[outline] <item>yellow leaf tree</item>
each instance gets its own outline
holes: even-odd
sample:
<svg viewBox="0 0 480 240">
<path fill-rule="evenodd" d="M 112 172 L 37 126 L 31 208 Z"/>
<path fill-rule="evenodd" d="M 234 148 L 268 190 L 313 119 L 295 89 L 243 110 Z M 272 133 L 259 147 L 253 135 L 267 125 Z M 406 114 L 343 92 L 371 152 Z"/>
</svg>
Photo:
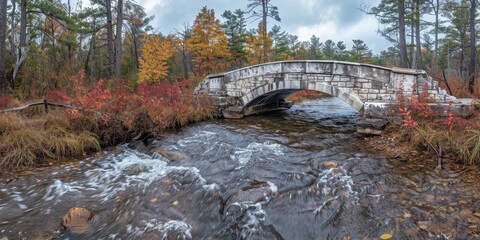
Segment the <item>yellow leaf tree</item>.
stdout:
<svg viewBox="0 0 480 240">
<path fill-rule="evenodd" d="M 258 35 L 250 35 L 247 39 L 247 60 L 250 65 L 258 64 L 268 62 L 270 61 L 268 54 L 271 50 L 272 44 L 272 40 L 270 34 L 266 34 L 264 29 L 263 24 L 259 24 L 258 30 L 257 31 Z"/>
<path fill-rule="evenodd" d="M 159 36 L 155 35 L 149 36 L 145 34 L 142 40 L 141 55 L 140 60 L 139 58 L 140 67 L 138 75 L 138 82 L 146 82 L 150 84 L 158 83 L 162 81 L 164 77 L 168 75 L 168 69 L 167 60 L 172 57 L 174 50 L 172 43 L 168 40 L 162 41 Z"/>
<path fill-rule="evenodd" d="M 202 78 L 209 74 L 218 73 L 226 70 L 231 65 L 231 54 L 228 47 L 228 40 L 226 35 L 221 29 L 220 21 L 215 18 L 215 14 L 213 9 L 207 9 L 207 7 L 203 7 L 199 14 L 197 15 L 192 28 L 192 34 L 188 41 L 188 49 L 194 55 L 192 60 L 194 64 L 195 74 L 197 78 Z"/>
</svg>

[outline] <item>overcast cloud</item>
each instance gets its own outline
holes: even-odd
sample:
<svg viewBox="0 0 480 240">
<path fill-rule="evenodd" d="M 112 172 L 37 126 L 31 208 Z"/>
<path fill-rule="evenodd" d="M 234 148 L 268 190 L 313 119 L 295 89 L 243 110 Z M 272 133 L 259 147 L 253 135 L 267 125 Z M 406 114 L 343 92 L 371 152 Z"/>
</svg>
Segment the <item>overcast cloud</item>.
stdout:
<svg viewBox="0 0 480 240">
<path fill-rule="evenodd" d="M 344 41 L 349 48 L 353 39 L 363 39 L 374 53 L 378 53 L 390 46 L 389 43 L 376 33 L 379 26 L 375 18 L 367 15 L 357 9 L 365 2 L 373 6 L 377 5 L 380 0 L 272 0 L 272 3 L 278 7 L 282 21 L 279 23 L 271 19 L 269 21 L 269 28 L 275 24 L 281 26 L 281 28 L 291 34 L 297 35 L 301 41 L 308 41 L 313 34 L 320 38 L 322 42 L 328 39 L 335 41 Z M 149 15 L 156 15 L 152 24 L 157 31 L 167 34 L 174 32 L 174 29 L 182 29 L 185 24 L 191 25 L 199 11 L 204 6 L 215 10 L 216 17 L 222 21 L 221 15 L 225 10 L 246 9 L 247 0 L 138 0 L 139 4 L 144 7 Z M 249 28 L 255 28 L 258 22 L 254 22 L 249 25 Z"/>
</svg>

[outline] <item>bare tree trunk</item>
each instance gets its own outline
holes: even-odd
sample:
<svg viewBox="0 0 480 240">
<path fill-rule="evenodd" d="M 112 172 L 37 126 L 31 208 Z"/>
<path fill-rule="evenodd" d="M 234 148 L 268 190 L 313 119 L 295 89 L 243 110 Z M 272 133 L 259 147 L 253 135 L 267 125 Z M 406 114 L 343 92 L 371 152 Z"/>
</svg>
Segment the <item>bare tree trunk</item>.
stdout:
<svg viewBox="0 0 480 240">
<path fill-rule="evenodd" d="M 262 0 L 262 25 L 264 29 L 262 41 L 263 47 L 263 54 L 264 56 L 263 63 L 267 62 L 267 54 L 266 40 L 268 35 L 267 26 L 267 22 L 268 8 L 267 10 L 268 5 L 267 0 Z"/>
<path fill-rule="evenodd" d="M 123 15 L 123 0 L 118 0 L 117 12 L 116 33 L 116 39 L 115 37 L 116 46 L 115 51 L 116 49 L 115 56 L 116 57 L 115 64 L 115 75 L 118 79 L 120 76 L 120 68 L 121 64 L 120 59 L 121 61 L 122 43 L 122 35 Z"/>
<path fill-rule="evenodd" d="M 69 65 L 71 63 L 72 53 L 72 47 L 70 43 L 67 44 L 68 61 Z M 68 17 L 71 17 L 71 4 L 70 0 L 68 0 L 67 3 L 68 13 Z M 71 33 L 69 29 L 68 32 L 68 38 L 71 39 Z M 81 49 L 81 44 L 80 47 L 79 49 Z"/>
<path fill-rule="evenodd" d="M 415 1 L 412 1 L 411 4 L 410 29 L 411 34 L 410 37 L 410 50 L 409 54 L 410 60 L 410 68 L 411 68 L 415 69 L 417 66 L 416 52 L 414 48 L 415 48 L 415 13 L 414 15 L 415 7 Z"/>
<path fill-rule="evenodd" d="M 137 71 L 138 71 L 140 67 L 139 58 L 139 47 L 138 30 L 136 26 L 133 28 L 137 29 L 135 31 L 135 33 L 133 33 L 133 40 L 134 50 L 135 62 Z"/>
<path fill-rule="evenodd" d="M 26 58 L 27 47 L 26 40 L 27 36 L 26 29 L 26 16 L 27 4 L 27 0 L 21 0 L 20 13 L 20 35 L 18 53 L 16 60 L 15 67 L 13 72 L 12 83 L 12 88 L 15 88 L 15 82 L 16 76 L 18 72 L 21 68 L 23 63 Z"/>
<path fill-rule="evenodd" d="M 26 47 L 26 16 L 27 0 L 21 0 L 21 7 L 20 26 L 20 30 L 19 49 L 19 58 L 21 58 L 23 49 L 22 48 Z"/>
<path fill-rule="evenodd" d="M 7 0 L 4 0 L 0 2 L 0 95 L 5 94 L 6 79 L 5 76 L 6 54 L 6 41 L 7 15 Z"/>
<path fill-rule="evenodd" d="M 405 9 L 404 0 L 398 0 L 399 23 L 399 37 L 400 41 L 399 45 L 400 51 L 400 66 L 404 68 L 408 68 L 408 63 L 406 46 L 405 29 Z"/>
<path fill-rule="evenodd" d="M 91 40 L 89 46 L 89 51 L 88 49 L 87 55 L 85 61 L 84 67 L 86 74 L 90 76 L 92 75 L 92 71 L 90 67 L 90 64 L 94 49 L 95 45 L 95 36 L 96 32 L 95 31 L 92 33 Z M 97 28 L 96 27 L 96 18 L 97 17 L 93 16 L 93 29 Z"/>
<path fill-rule="evenodd" d="M 15 25 L 15 18 L 16 4 L 15 0 L 11 0 L 12 6 L 11 19 L 10 42 L 11 56 L 11 60 L 12 62 L 15 61 L 16 56 L 15 49 L 15 31 L 14 33 Z"/>
<path fill-rule="evenodd" d="M 436 72 L 438 69 L 438 41 L 439 23 L 439 17 L 440 5 L 439 0 L 436 0 L 436 6 L 433 6 L 433 7 L 435 14 L 435 27 L 434 31 L 435 31 L 434 55 L 432 59 L 432 67 Z"/>
<path fill-rule="evenodd" d="M 416 60 L 417 64 L 416 68 L 419 69 L 423 69 L 423 62 L 421 50 L 420 28 L 420 20 L 421 22 L 420 15 L 420 0 L 416 0 L 415 9 L 415 19 L 416 45 Z"/>
<path fill-rule="evenodd" d="M 90 63 L 94 47 L 94 43 L 95 33 L 94 34 L 93 32 L 92 37 L 87 54 L 85 61 L 84 68 L 86 73 L 90 76 L 92 75 L 92 72 L 90 67 Z"/>
<path fill-rule="evenodd" d="M 476 76 L 475 66 L 476 58 L 476 30 L 475 26 L 476 14 L 477 0 L 469 0 L 471 1 L 470 14 L 470 48 L 469 69 L 468 75 L 469 79 L 469 91 L 472 95 L 474 93 L 474 89 Z"/>
<path fill-rule="evenodd" d="M 112 71 L 114 60 L 114 56 L 113 35 L 112 17 L 111 6 L 111 0 L 105 0 L 106 11 L 107 15 L 107 36 L 108 56 L 108 68 L 107 68 L 109 77 L 110 76 L 112 76 Z"/>
</svg>

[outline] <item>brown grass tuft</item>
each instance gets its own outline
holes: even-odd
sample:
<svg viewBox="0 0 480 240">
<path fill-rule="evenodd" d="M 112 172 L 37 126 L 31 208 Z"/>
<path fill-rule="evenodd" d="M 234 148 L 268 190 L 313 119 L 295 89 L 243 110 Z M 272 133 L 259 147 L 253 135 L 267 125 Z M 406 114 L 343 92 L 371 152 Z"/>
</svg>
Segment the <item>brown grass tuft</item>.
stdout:
<svg viewBox="0 0 480 240">
<path fill-rule="evenodd" d="M 70 132 L 63 128 L 54 128 L 47 130 L 47 145 L 56 158 L 61 158 L 81 155 L 91 150 L 100 150 L 100 145 L 98 141 L 94 135 L 88 132 L 82 132 L 77 134 Z"/>
<path fill-rule="evenodd" d="M 53 157 L 53 155 L 46 144 L 47 138 L 44 132 L 30 129 L 21 129 L 10 132 L 2 138 L 2 142 L 0 146 L 0 151 L 5 155 L 0 163 L 3 168 L 17 168 L 21 166 L 34 166 L 38 165 L 38 161 Z"/>
<path fill-rule="evenodd" d="M 0 136 L 5 134 L 9 132 L 21 129 L 25 127 L 25 123 L 21 117 L 14 113 L 3 113 L 5 114 L 0 114 Z"/>
</svg>

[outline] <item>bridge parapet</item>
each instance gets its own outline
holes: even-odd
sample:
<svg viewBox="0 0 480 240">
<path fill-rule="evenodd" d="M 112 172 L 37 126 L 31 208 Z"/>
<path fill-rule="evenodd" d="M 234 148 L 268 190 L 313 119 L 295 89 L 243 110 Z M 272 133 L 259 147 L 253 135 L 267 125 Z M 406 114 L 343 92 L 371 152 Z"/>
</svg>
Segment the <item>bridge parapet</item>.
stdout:
<svg viewBox="0 0 480 240">
<path fill-rule="evenodd" d="M 218 97 L 235 99 L 235 109 L 240 109 L 243 115 L 248 115 L 282 106 L 286 96 L 296 91 L 307 89 L 326 93 L 339 98 L 343 100 L 359 111 L 363 113 L 365 103 L 378 102 L 390 104 L 396 102 L 398 96 L 410 94 L 417 94 L 423 91 L 427 85 L 430 96 L 438 102 L 445 102 L 456 101 L 455 97 L 451 96 L 444 90 L 438 87 L 438 82 L 432 79 L 425 71 L 397 68 L 389 68 L 366 64 L 335 61 L 306 61 L 290 61 L 274 62 L 251 66 L 220 74 L 210 75 L 197 87 L 196 92 L 203 92 Z"/>
</svg>

